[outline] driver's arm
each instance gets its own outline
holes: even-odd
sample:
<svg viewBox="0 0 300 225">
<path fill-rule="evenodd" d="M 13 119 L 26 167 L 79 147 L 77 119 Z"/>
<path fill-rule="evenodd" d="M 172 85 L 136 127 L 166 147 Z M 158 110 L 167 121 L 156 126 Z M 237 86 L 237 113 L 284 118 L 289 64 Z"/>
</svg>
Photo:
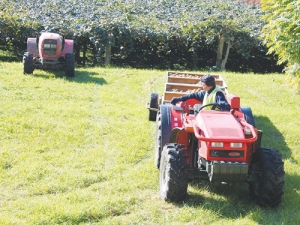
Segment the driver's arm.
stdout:
<svg viewBox="0 0 300 225">
<path fill-rule="evenodd" d="M 176 97 L 172 98 L 171 103 L 171 104 L 175 105 L 176 103 L 181 101 L 185 101 L 189 99 L 195 99 L 201 102 L 203 102 L 204 97 L 205 93 L 205 91 L 201 90 L 203 91 L 191 93 L 177 98 Z"/>
<path fill-rule="evenodd" d="M 225 97 L 223 93 L 221 92 L 217 92 L 216 97 L 216 103 L 222 107 L 221 110 L 230 111 L 230 106 Z"/>
<path fill-rule="evenodd" d="M 205 93 L 205 91 L 201 90 L 203 91 L 191 93 L 180 97 L 181 101 L 185 101 L 189 99 L 195 99 L 201 102 L 203 102 L 204 97 Z"/>
</svg>

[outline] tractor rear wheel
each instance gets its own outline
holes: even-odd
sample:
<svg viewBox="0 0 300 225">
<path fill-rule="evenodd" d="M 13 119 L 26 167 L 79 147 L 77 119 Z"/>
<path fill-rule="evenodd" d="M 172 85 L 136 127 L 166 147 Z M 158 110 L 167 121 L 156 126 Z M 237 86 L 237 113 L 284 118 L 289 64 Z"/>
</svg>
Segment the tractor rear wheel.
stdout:
<svg viewBox="0 0 300 225">
<path fill-rule="evenodd" d="M 169 105 L 160 105 L 160 109 L 157 113 L 156 124 L 155 143 L 155 164 L 156 168 L 160 169 L 160 163 L 161 155 L 163 148 L 165 144 L 170 142 L 171 128 L 171 124 L 170 120 L 171 116 L 170 107 Z"/>
<path fill-rule="evenodd" d="M 25 52 L 23 56 L 23 73 L 26 74 L 32 74 L 34 69 L 33 62 L 33 55 L 28 52 Z"/>
<path fill-rule="evenodd" d="M 160 111 L 158 111 L 156 120 L 156 124 L 155 141 L 155 156 L 154 163 L 156 168 L 159 169 L 160 165 L 160 161 L 162 149 L 161 143 L 162 145 L 161 137 L 162 139 L 161 130 L 161 118 Z"/>
<path fill-rule="evenodd" d="M 278 150 L 271 149 L 267 148 L 262 148 L 253 154 L 252 162 L 250 168 L 250 172 L 249 176 L 253 178 L 249 181 L 250 197 L 257 203 L 262 206 L 276 207 L 281 201 L 283 193 L 284 179 L 284 166 L 282 161 L 282 157 Z"/>
<path fill-rule="evenodd" d="M 163 149 L 160 166 L 160 199 L 167 201 L 174 201 L 176 202 L 184 200 L 187 194 L 188 182 L 188 173 L 187 150 L 184 145 L 176 144 L 166 144 Z"/>
<path fill-rule="evenodd" d="M 66 65 L 65 66 L 65 73 L 66 77 L 74 77 L 75 75 L 75 58 L 73 53 L 67 53 L 65 56 Z"/>
<path fill-rule="evenodd" d="M 254 127 L 255 129 L 255 122 L 252 112 L 251 108 L 246 106 L 247 107 L 240 107 L 241 111 L 244 113 L 244 117 L 247 123 L 248 123 Z"/>
</svg>

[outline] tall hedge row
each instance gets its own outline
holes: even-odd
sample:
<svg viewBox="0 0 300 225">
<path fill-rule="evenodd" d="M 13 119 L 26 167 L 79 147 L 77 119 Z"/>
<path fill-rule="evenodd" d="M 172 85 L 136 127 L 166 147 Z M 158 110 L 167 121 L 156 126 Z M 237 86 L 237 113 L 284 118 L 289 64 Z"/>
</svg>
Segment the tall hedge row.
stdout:
<svg viewBox="0 0 300 225">
<path fill-rule="evenodd" d="M 272 56 L 265 56 L 266 49 L 263 45 L 260 37 L 263 24 L 261 19 L 262 13 L 259 6 L 255 6 L 236 0 L 121 0 L 87 0 L 83 1 L 77 0 L 55 0 L 49 1 L 35 0 L 31 1 L 3 0 L 0 4 L 0 46 L 14 50 L 16 54 L 21 55 L 26 48 L 26 37 L 36 36 L 43 30 L 58 32 L 68 38 L 74 39 L 76 63 L 80 65 L 103 65 L 107 63 L 124 66 L 171 69 L 219 69 L 222 62 L 225 69 L 236 71 L 243 71 L 266 72 L 274 70 L 280 70 Z"/>
</svg>

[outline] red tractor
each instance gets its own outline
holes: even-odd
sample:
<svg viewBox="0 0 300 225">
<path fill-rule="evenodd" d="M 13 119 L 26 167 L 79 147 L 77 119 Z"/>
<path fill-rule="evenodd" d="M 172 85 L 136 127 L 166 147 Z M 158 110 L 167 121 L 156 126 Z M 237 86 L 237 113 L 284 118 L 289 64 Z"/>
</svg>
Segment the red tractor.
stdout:
<svg viewBox="0 0 300 225">
<path fill-rule="evenodd" d="M 24 74 L 33 74 L 34 69 L 55 70 L 65 70 L 65 75 L 68 77 L 74 77 L 75 73 L 75 60 L 73 50 L 73 40 L 67 39 L 56 33 L 46 32 L 42 32 L 40 36 L 35 38 L 27 38 L 27 50 L 23 56 Z"/>
<path fill-rule="evenodd" d="M 226 183 L 247 182 L 249 186 L 251 198 L 260 205 L 264 206 L 275 207 L 281 202 L 283 193 L 284 181 L 284 167 L 281 154 L 276 150 L 269 148 L 261 148 L 262 131 L 256 129 L 253 115 L 250 107 L 240 107 L 240 97 L 232 94 L 226 94 L 228 101 L 231 106 L 231 111 L 210 110 L 218 105 L 214 104 L 203 105 L 198 101 L 193 99 L 173 105 L 169 104 L 167 99 L 171 95 L 172 89 L 168 89 L 168 85 L 175 85 L 175 83 L 167 83 L 164 99 L 159 99 L 157 94 L 151 93 L 149 119 L 154 120 L 153 111 L 157 110 L 156 119 L 155 158 L 155 165 L 160 171 L 160 198 L 167 201 L 183 201 L 187 195 L 188 183 L 193 180 L 202 180 L 213 183 Z M 177 85 L 176 90 L 176 96 L 178 96 L 178 89 L 186 87 L 186 84 Z M 202 110 L 209 106 L 209 110 Z"/>
</svg>

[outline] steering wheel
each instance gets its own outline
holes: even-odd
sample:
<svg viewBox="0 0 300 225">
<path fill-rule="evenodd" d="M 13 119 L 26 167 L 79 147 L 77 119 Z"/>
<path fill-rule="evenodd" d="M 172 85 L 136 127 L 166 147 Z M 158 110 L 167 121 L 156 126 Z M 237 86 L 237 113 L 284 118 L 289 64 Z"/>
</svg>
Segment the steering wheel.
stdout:
<svg viewBox="0 0 300 225">
<path fill-rule="evenodd" d="M 212 108 L 212 110 L 214 110 L 220 105 L 216 103 L 212 103 L 204 105 L 199 108 L 199 111 L 206 107 L 210 106 L 214 106 Z"/>
</svg>

